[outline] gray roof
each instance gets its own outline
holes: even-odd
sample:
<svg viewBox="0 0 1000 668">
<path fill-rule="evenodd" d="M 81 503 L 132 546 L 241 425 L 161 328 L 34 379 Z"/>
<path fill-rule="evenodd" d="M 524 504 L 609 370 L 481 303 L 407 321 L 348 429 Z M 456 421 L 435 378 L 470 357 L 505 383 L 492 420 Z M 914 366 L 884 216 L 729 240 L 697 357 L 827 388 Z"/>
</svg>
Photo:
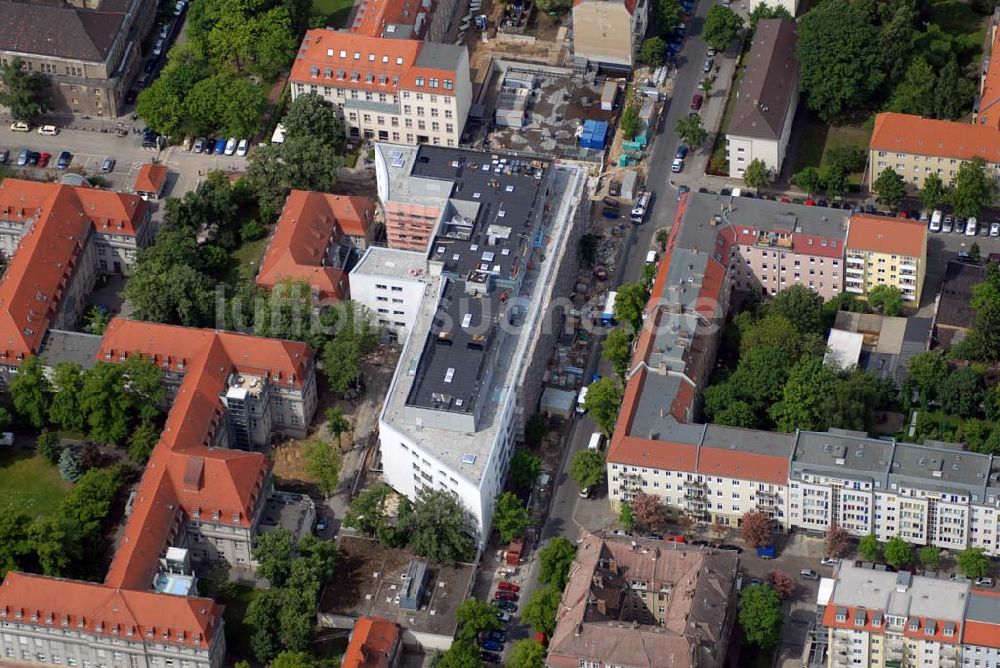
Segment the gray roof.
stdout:
<svg viewBox="0 0 1000 668">
<path fill-rule="evenodd" d="M 936 324 L 967 329 L 973 325 L 975 318 L 975 310 L 971 307 L 972 288 L 985 280 L 986 274 L 985 267 L 961 262 L 949 261 L 947 264 L 936 315 Z"/>
<path fill-rule="evenodd" d="M 849 477 L 878 480 L 881 488 L 885 486 L 894 447 L 894 442 L 869 438 L 866 434 L 841 430 L 831 430 L 825 433 L 815 432 L 799 432 L 792 456 L 790 477 L 799 478 L 803 473 L 838 474 Z"/>
<path fill-rule="evenodd" d="M 414 251 L 387 248 L 382 246 L 370 246 L 351 271 L 351 275 L 360 275 L 401 279 L 421 280 L 426 271 L 426 258 L 424 254 Z"/>
<path fill-rule="evenodd" d="M 40 347 L 38 355 L 44 358 L 47 366 L 53 367 L 59 363 L 68 362 L 79 364 L 83 368 L 92 368 L 96 363 L 102 337 L 97 335 L 87 333 L 49 329 L 46 334 Z"/>
<path fill-rule="evenodd" d="M 979 591 L 972 589 L 969 594 L 968 604 L 965 613 L 965 617 L 967 621 L 974 621 L 998 625 L 1000 625 L 1000 600 L 992 592 L 988 593 Z"/>
<path fill-rule="evenodd" d="M 629 435 L 641 438 L 695 444 L 700 441 L 704 425 L 679 423 L 671 412 L 671 405 L 681 384 L 689 383 L 677 374 L 664 374 L 652 371 L 646 374 L 642 391 L 639 396 L 639 403 L 630 426 Z"/>
<path fill-rule="evenodd" d="M 100 62 L 105 60 L 117 36 L 125 17 L 121 3 L 104 3 L 96 10 L 80 9 L 67 5 L 56 5 L 33 2 L 14 2 L 7 0 L 0 0 L 0 16 L 4 17 L 4 29 L 0 31 L 0 51 Z"/>
<path fill-rule="evenodd" d="M 766 19 L 759 21 L 748 57 L 745 72 L 738 91 L 737 100 L 727 134 L 777 140 L 781 136 L 789 105 L 798 93 L 798 65 L 795 57 L 796 43 L 796 28 L 793 22 L 780 19 Z"/>
<path fill-rule="evenodd" d="M 692 193 L 688 201 L 688 207 L 680 242 L 686 247 L 692 247 L 704 250 L 710 247 L 714 228 L 710 223 L 717 216 L 723 219 L 722 228 L 727 222 L 738 231 L 744 227 L 765 231 L 776 230 L 790 231 L 799 234 L 846 239 L 848 212 L 834 208 L 810 206 L 751 197 L 735 197 L 710 193 Z"/>
<path fill-rule="evenodd" d="M 451 71 L 455 72 L 463 56 L 467 55 L 466 47 L 426 41 L 422 44 L 415 63 L 416 67 Z"/>
<path fill-rule="evenodd" d="M 735 450 L 752 453 L 786 458 L 790 457 L 795 440 L 795 434 L 748 429 L 710 424 L 706 428 L 701 447 Z"/>
<path fill-rule="evenodd" d="M 961 450 L 960 446 L 942 447 L 931 447 L 900 442 L 896 447 L 892 461 L 889 481 L 902 486 L 912 485 L 925 490 L 929 489 L 952 493 L 960 492 L 975 496 L 974 501 L 981 502 L 986 480 L 990 470 L 990 456 Z"/>
<path fill-rule="evenodd" d="M 919 576 L 910 578 L 902 577 L 904 572 L 897 573 L 875 570 L 871 567 L 857 566 L 845 559 L 837 569 L 835 586 L 830 605 L 855 607 L 883 611 L 890 615 L 906 617 L 922 617 L 943 621 L 958 621 L 962 619 L 969 590 L 969 582 L 959 582 Z"/>
</svg>

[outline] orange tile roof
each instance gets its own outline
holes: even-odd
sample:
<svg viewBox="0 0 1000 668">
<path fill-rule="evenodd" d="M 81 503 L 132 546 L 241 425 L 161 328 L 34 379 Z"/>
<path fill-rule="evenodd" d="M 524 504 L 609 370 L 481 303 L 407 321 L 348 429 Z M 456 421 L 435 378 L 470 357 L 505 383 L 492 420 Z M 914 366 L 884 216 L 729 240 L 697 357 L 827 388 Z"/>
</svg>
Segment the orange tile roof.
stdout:
<svg viewBox="0 0 1000 668">
<path fill-rule="evenodd" d="M 877 114 L 869 147 L 874 150 L 968 160 L 979 156 L 990 163 L 1000 163 L 1000 130 L 982 125 L 925 118 L 913 115 L 886 112 Z"/>
<path fill-rule="evenodd" d="M 350 29 L 354 33 L 376 37 L 384 37 L 392 32 L 387 32 L 388 27 L 394 25 L 410 26 L 414 29 L 413 38 L 417 39 L 421 38 L 424 28 L 428 22 L 432 4 L 429 0 L 366 0 L 357 4 L 354 21 Z M 422 14 L 424 19 L 417 26 L 417 17 Z"/>
<path fill-rule="evenodd" d="M 340 269 L 324 266 L 329 242 L 342 236 L 366 237 L 374 210 L 374 201 L 366 197 L 334 195 L 316 192 L 293 190 L 287 199 L 257 276 L 256 283 L 269 289 L 284 279 L 303 279 L 320 292 L 321 298 L 340 300 L 346 298 L 349 292 L 347 274 Z"/>
<path fill-rule="evenodd" d="M 423 67 L 418 67 L 417 62 L 423 43 L 415 40 L 383 38 L 332 30 L 314 29 L 306 33 L 289 77 L 292 82 L 333 86 L 390 93 L 400 89 L 415 90 L 417 77 L 425 78 L 425 85 L 420 89 L 433 94 L 450 96 L 455 94 L 455 86 L 444 88 L 443 80 L 438 88 L 431 89 L 427 84 L 430 78 L 455 80 L 455 71 Z"/>
<path fill-rule="evenodd" d="M 135 236 L 138 225 L 146 218 L 146 204 L 134 196 L 54 183 L 38 183 L 6 178 L 0 185 L 0 218 L 25 224 L 34 221 L 21 241 L 0 283 L 0 355 L 7 363 L 14 364 L 37 350 L 76 267 L 77 260 L 91 230 Z"/>
<path fill-rule="evenodd" d="M 356 622 L 341 664 L 341 668 L 387 668 L 391 665 L 392 653 L 400 638 L 400 629 L 398 625 L 385 619 L 374 617 L 362 617 Z"/>
<path fill-rule="evenodd" d="M 788 481 L 788 458 L 740 450 L 737 457 L 732 450 L 701 446 L 698 453 L 697 472 L 702 474 L 728 477 L 780 485 L 785 485 Z"/>
<path fill-rule="evenodd" d="M 0 617 L 10 622 L 19 618 L 35 624 L 57 629 L 64 627 L 79 632 L 123 639 L 134 638 L 134 642 L 143 642 L 147 639 L 207 649 L 222 619 L 223 607 L 206 598 L 180 596 L 150 592 L 117 590 L 97 584 L 14 572 L 9 572 L 0 587 Z"/>
<path fill-rule="evenodd" d="M 918 257 L 922 257 L 926 251 L 927 237 L 927 225 L 919 221 L 894 217 L 865 214 L 853 214 L 849 220 L 846 248 L 850 250 L 860 250 Z"/>
<path fill-rule="evenodd" d="M 158 164 L 145 163 L 140 168 L 135 180 L 134 186 L 134 190 L 139 193 L 153 193 L 157 195 L 161 192 L 166 180 L 168 170 L 165 165 Z"/>
<path fill-rule="evenodd" d="M 979 124 L 995 129 L 1000 130 L 1000 25 L 994 28 L 994 36 L 992 44 L 990 58 L 983 81 L 977 120 Z"/>
</svg>

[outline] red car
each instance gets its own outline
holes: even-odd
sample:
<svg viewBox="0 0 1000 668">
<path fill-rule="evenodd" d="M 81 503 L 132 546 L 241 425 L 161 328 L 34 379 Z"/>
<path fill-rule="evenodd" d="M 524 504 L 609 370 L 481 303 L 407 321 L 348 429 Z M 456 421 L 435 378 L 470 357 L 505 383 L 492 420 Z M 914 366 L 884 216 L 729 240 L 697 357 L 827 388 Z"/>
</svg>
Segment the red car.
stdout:
<svg viewBox="0 0 1000 668">
<path fill-rule="evenodd" d="M 502 591 L 519 592 L 520 586 L 516 584 L 506 581 L 502 581 L 498 583 L 498 590 Z"/>
<path fill-rule="evenodd" d="M 518 594 L 512 591 L 497 591 L 494 596 L 495 600 L 517 601 L 519 597 Z"/>
<path fill-rule="evenodd" d="M 698 110 L 701 108 L 703 101 L 703 96 L 700 94 L 695 94 L 692 99 L 691 104 L 691 108 L 694 110 Z"/>
<path fill-rule="evenodd" d="M 664 538 L 664 540 L 670 542 L 685 543 L 687 542 L 684 536 L 680 535 L 674 536 L 669 536 L 669 535 Z"/>
<path fill-rule="evenodd" d="M 38 163 L 38 167 L 42 167 L 43 168 L 47 166 L 51 158 L 51 154 L 47 152 L 43 152 L 40 156 Z"/>
</svg>

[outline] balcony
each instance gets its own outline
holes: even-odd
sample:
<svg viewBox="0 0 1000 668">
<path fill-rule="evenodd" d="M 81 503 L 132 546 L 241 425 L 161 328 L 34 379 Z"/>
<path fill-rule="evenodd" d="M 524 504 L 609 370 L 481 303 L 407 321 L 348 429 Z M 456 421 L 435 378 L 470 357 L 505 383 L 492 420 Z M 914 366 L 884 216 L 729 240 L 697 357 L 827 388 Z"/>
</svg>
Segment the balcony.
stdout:
<svg viewBox="0 0 1000 668">
<path fill-rule="evenodd" d="M 850 275 L 863 276 L 865 272 L 864 266 L 851 267 L 853 266 L 848 266 L 845 270 L 846 274 L 850 276 Z"/>
<path fill-rule="evenodd" d="M 855 264 L 863 267 L 865 263 L 865 258 L 860 256 L 853 256 L 849 255 L 845 258 L 848 265 Z"/>
</svg>

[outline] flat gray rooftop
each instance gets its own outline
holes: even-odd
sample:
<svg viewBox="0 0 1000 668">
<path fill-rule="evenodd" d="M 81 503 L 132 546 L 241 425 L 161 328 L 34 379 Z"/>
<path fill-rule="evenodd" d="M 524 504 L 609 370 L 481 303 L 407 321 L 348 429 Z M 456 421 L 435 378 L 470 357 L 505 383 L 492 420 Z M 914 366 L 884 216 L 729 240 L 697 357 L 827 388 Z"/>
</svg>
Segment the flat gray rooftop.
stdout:
<svg viewBox="0 0 1000 668">
<path fill-rule="evenodd" d="M 888 441 L 883 441 L 852 432 L 836 430 L 824 433 L 816 432 L 800 432 L 792 455 L 791 472 L 796 477 L 800 477 L 803 472 L 815 472 L 829 475 L 835 473 L 847 476 L 863 477 L 881 481 L 881 485 L 885 485 L 895 443 Z"/>
<path fill-rule="evenodd" d="M 422 253 L 379 246 L 371 246 L 365 252 L 351 271 L 351 274 L 381 276 L 403 279 L 419 280 L 426 272 L 426 256 Z"/>
<path fill-rule="evenodd" d="M 88 333 L 50 329 L 46 333 L 39 350 L 38 355 L 45 358 L 46 364 L 53 367 L 57 364 L 65 362 L 78 364 L 85 369 L 93 367 L 96 363 L 102 337 Z"/>
<path fill-rule="evenodd" d="M 689 230 L 686 221 L 684 234 L 701 237 L 705 235 L 704 228 L 713 229 L 709 223 L 717 215 L 722 215 L 725 209 L 725 219 L 734 227 L 745 226 L 767 231 L 778 230 L 807 235 L 846 238 L 846 224 L 850 213 L 844 210 L 826 207 L 808 206 L 758 198 L 736 197 L 711 193 L 691 193 L 686 219 L 700 223 L 702 228 Z M 708 248 L 703 239 L 701 243 L 695 246 L 701 248 Z M 682 237 L 684 245 L 690 245 L 690 241 Z"/>
<path fill-rule="evenodd" d="M 988 592 L 972 589 L 970 592 L 968 605 L 965 612 L 965 616 L 967 620 L 1000 625 L 1000 598 L 992 592 Z"/>
<path fill-rule="evenodd" d="M 890 480 L 900 484 L 915 483 L 922 489 L 938 489 L 949 492 L 962 491 L 976 496 L 975 501 L 982 501 L 981 495 L 990 471 L 991 458 L 987 455 L 962 450 L 898 443 L 892 461 Z"/>
<path fill-rule="evenodd" d="M 664 374 L 651 370 L 646 374 L 637 409 L 634 414 L 629 435 L 640 438 L 696 444 L 700 441 L 704 425 L 679 423 L 671 413 L 672 403 L 680 385 L 689 382 L 676 374 Z"/>
<path fill-rule="evenodd" d="M 724 449 L 786 458 L 790 456 L 795 438 L 794 434 L 779 432 L 774 432 L 715 425 L 707 425 L 701 447 Z"/>
<path fill-rule="evenodd" d="M 836 577 L 836 585 L 829 605 L 859 607 L 882 611 L 888 614 L 907 617 L 916 616 L 945 621 L 960 621 L 963 617 L 970 586 L 968 582 L 959 582 L 919 576 L 913 576 L 908 587 L 896 585 L 900 576 L 909 574 L 873 570 L 845 560 L 841 562 Z"/>
</svg>

